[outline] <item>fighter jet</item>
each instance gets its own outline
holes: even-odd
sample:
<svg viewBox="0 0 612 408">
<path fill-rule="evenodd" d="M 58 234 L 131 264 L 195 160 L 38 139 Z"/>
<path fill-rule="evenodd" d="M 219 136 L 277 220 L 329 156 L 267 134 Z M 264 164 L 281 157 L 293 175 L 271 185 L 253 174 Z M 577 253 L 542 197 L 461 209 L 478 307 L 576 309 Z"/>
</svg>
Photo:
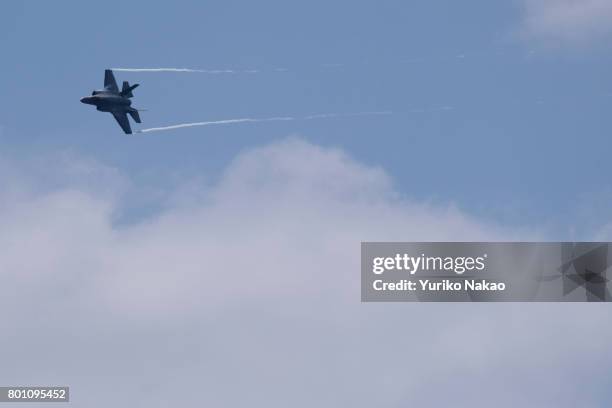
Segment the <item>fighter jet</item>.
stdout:
<svg viewBox="0 0 612 408">
<path fill-rule="evenodd" d="M 100 90 L 94 90 L 91 95 L 80 99 L 82 103 L 96 106 L 96 110 L 104 112 L 110 112 L 127 135 L 132 133 L 127 114 L 131 116 L 136 123 L 141 123 L 140 117 L 137 109 L 131 107 L 131 99 L 133 96 L 132 90 L 139 86 L 139 84 L 129 85 L 128 81 L 123 82 L 122 90 L 119 91 L 112 69 L 105 69 L 104 88 Z"/>
</svg>

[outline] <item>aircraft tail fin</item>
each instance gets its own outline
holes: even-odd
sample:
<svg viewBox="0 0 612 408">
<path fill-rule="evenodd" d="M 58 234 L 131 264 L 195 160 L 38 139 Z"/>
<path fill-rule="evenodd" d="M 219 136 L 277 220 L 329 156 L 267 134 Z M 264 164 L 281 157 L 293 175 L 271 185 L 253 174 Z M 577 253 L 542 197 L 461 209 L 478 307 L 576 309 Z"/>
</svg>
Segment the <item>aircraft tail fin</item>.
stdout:
<svg viewBox="0 0 612 408">
<path fill-rule="evenodd" d="M 124 81 L 123 83 L 122 90 L 119 94 L 124 97 L 130 98 L 134 96 L 132 92 L 135 88 L 139 86 L 139 84 L 135 84 L 131 86 L 130 86 L 128 81 Z"/>
<path fill-rule="evenodd" d="M 141 121 L 138 110 L 134 109 L 132 109 L 128 111 L 128 112 L 132 118 L 136 123 L 141 123 Z"/>
</svg>

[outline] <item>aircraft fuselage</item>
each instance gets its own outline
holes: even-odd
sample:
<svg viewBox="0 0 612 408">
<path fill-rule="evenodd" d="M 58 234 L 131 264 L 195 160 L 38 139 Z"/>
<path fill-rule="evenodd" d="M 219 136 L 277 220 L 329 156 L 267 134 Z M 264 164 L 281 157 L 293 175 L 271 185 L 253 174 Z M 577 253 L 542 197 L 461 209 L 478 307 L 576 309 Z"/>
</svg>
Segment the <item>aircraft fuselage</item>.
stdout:
<svg viewBox="0 0 612 408">
<path fill-rule="evenodd" d="M 131 104 L 131 100 L 120 95 L 111 92 L 103 91 L 94 91 L 94 95 L 81 98 L 82 103 L 96 106 L 97 110 L 107 112 L 115 111 L 120 110 L 125 110 L 127 111 Z"/>
</svg>

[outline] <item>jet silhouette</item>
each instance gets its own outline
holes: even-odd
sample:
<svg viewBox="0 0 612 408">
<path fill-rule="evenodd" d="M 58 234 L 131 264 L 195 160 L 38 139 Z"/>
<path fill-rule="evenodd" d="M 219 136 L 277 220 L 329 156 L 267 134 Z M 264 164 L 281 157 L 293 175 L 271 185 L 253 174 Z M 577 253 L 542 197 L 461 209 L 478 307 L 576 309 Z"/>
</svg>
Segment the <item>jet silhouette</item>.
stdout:
<svg viewBox="0 0 612 408">
<path fill-rule="evenodd" d="M 123 82 L 122 90 L 119 91 L 112 69 L 105 70 L 104 87 L 102 90 L 94 90 L 91 95 L 80 99 L 82 103 L 96 106 L 96 110 L 104 112 L 110 112 L 126 134 L 131 134 L 132 132 L 127 114 L 131 116 L 136 123 L 141 123 L 140 117 L 137 109 L 131 107 L 132 90 L 139 86 L 139 84 L 129 85 L 128 81 Z"/>
</svg>

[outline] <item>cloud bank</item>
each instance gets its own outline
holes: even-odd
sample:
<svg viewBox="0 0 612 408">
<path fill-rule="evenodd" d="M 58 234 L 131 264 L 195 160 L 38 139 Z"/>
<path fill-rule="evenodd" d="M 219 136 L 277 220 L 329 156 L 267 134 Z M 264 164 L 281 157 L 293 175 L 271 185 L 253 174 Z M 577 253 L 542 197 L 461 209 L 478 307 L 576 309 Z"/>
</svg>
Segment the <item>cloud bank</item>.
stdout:
<svg viewBox="0 0 612 408">
<path fill-rule="evenodd" d="M 555 45 L 582 45 L 606 38 L 612 34 L 612 3 L 608 0 L 522 0 L 524 14 L 522 28 L 522 34 L 527 38 L 536 40 Z"/>
<path fill-rule="evenodd" d="M 363 240 L 507 240 L 539 237 L 535 231 L 496 225 L 469 216 L 452 206 L 436 206 L 410 199 L 395 190 L 391 179 L 382 169 L 364 165 L 336 149 L 325 148 L 294 138 L 238 154 L 216 185 L 184 188 L 160 213 L 136 224 L 118 225 L 115 220 L 130 180 L 115 170 L 86 160 L 67 160 L 68 169 L 42 178 L 36 162 L 25 165 L 0 159 L 0 167 L 12 170 L 0 173 L 0 318 L 4 335 L 0 339 L 0 357 L 8 369 L 0 372 L 1 384 L 69 384 L 73 406 L 104 407 L 114 405 L 160 407 L 185 405 L 293 407 L 446 406 L 458 403 L 478 407 L 542 407 L 599 406 L 602 391 L 609 373 L 611 332 L 606 305 L 361 304 L 359 300 L 359 243 Z"/>
</svg>

